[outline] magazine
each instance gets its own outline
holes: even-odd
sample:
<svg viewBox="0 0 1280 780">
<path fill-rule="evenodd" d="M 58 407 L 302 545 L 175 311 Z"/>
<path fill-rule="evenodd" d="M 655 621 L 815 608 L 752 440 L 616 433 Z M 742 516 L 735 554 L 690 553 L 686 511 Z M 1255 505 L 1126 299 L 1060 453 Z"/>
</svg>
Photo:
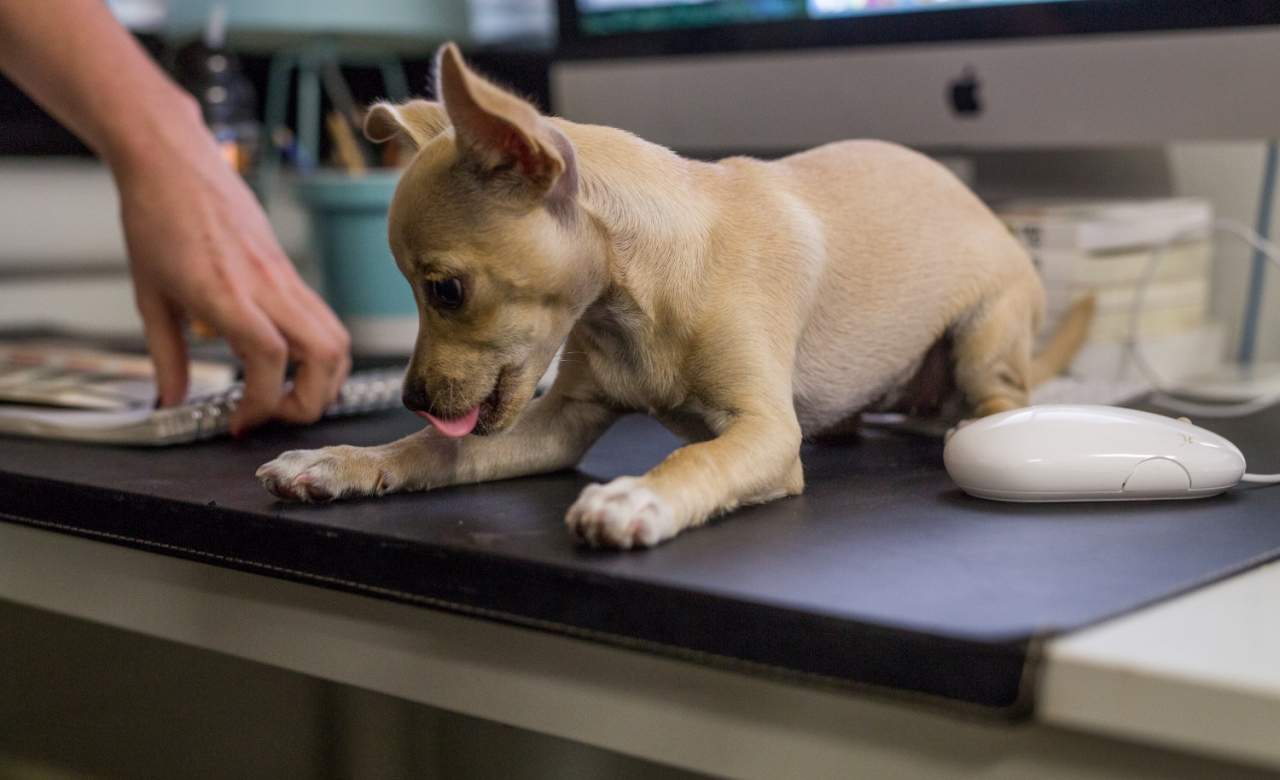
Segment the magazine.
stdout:
<svg viewBox="0 0 1280 780">
<path fill-rule="evenodd" d="M 225 434 L 243 389 L 232 365 L 213 361 L 195 361 L 191 363 L 188 400 L 180 406 L 155 409 L 154 369 L 147 356 L 95 349 L 71 341 L 0 341 L 0 435 L 16 435 L 107 444 L 160 446 L 196 441 Z M 394 368 L 352 373 L 325 416 L 342 416 L 393 408 L 399 405 L 404 369 Z"/>
</svg>

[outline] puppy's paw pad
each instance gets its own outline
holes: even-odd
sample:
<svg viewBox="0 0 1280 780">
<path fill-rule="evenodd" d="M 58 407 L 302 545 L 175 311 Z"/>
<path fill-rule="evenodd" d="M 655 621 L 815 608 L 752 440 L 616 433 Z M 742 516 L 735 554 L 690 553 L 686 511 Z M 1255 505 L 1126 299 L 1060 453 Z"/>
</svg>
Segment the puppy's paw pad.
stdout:
<svg viewBox="0 0 1280 780">
<path fill-rule="evenodd" d="M 588 485 L 566 514 L 566 525 L 575 536 L 593 547 L 612 547 L 624 549 L 635 547 L 650 547 L 675 535 L 678 530 L 673 510 L 661 496 L 641 484 L 637 478 L 623 477 L 604 485 Z"/>
<path fill-rule="evenodd" d="M 347 496 L 364 495 L 385 490 L 386 478 L 380 471 L 374 470 L 374 479 L 364 479 L 364 472 L 368 470 L 360 458 L 347 450 L 352 448 L 335 448 L 316 450 L 297 450 L 284 453 L 274 460 L 260 467 L 255 475 L 267 490 L 280 499 L 304 502 L 326 502 Z"/>
</svg>

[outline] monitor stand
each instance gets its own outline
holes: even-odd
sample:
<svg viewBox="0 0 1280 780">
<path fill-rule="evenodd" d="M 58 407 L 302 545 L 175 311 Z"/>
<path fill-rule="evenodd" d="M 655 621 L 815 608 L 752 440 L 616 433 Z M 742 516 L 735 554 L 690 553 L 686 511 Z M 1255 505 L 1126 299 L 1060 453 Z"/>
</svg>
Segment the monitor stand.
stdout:
<svg viewBox="0 0 1280 780">
<path fill-rule="evenodd" d="M 1022 198 L 1157 198 L 1173 196 L 1175 189 L 1174 177 L 1167 148 L 1158 146 L 1124 148 L 1019 150 L 929 149 L 922 150 L 945 163 L 987 202 L 997 206 L 1002 202 Z"/>
</svg>

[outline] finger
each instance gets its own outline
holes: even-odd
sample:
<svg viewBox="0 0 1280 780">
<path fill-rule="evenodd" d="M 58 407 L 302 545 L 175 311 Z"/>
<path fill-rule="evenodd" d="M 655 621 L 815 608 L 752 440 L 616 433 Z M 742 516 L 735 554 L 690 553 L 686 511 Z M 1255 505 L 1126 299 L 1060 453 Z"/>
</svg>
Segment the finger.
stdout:
<svg viewBox="0 0 1280 780">
<path fill-rule="evenodd" d="M 342 385 L 348 377 L 352 366 L 351 347 L 350 337 L 345 327 L 321 297 L 304 284 L 300 287 L 308 309 L 325 325 L 329 334 L 328 341 L 332 347 L 341 357 L 338 371 L 332 376 L 333 386 L 331 391 L 330 404 L 335 400 L 340 391 Z"/>
<path fill-rule="evenodd" d="M 296 366 L 292 388 L 279 404 L 276 414 L 280 419 L 296 423 L 311 423 L 321 418 L 327 407 L 335 401 L 348 374 L 351 360 L 345 353 L 335 351 L 331 353 L 318 353 L 304 349 L 294 349 Z"/>
<path fill-rule="evenodd" d="M 189 379 L 188 355 L 180 316 L 163 300 L 154 294 L 138 292 L 137 305 L 143 321 L 147 347 L 155 367 L 159 406 L 174 406 L 182 403 L 186 397 Z"/>
<path fill-rule="evenodd" d="M 284 394 L 283 384 L 288 354 L 288 347 L 285 339 L 266 314 L 248 297 L 209 301 L 210 310 L 199 313 L 217 327 L 224 335 L 232 350 L 241 361 L 244 373 L 244 388 L 242 397 L 231 419 L 231 433 L 238 436 L 271 418 Z"/>
<path fill-rule="evenodd" d="M 278 256 L 278 262 L 267 262 L 262 265 L 272 268 L 272 281 L 286 291 L 265 297 L 259 302 L 271 316 L 285 318 L 276 322 L 286 326 L 293 322 L 307 322 L 305 331 L 287 327 L 292 352 L 297 359 L 305 355 L 318 352 L 321 362 L 332 362 L 332 353 L 339 353 L 338 369 L 329 376 L 331 387 L 329 402 L 335 398 L 351 367 L 350 337 L 345 327 L 323 298 L 310 287 L 297 272 L 295 267 L 276 245 L 267 256 Z M 307 340 L 308 335 L 314 336 L 313 340 Z"/>
<path fill-rule="evenodd" d="M 302 294 L 322 319 L 327 323 L 334 334 L 343 341 L 350 341 L 346 334 L 346 329 L 337 316 L 319 294 L 299 279 L 302 290 Z"/>
<path fill-rule="evenodd" d="M 325 329 L 333 343 L 345 353 L 349 353 L 350 347 L 350 338 L 345 327 L 336 315 L 319 294 L 307 285 L 300 277 L 294 275 L 294 291 L 301 304 L 308 310 Z"/>
<path fill-rule="evenodd" d="M 307 423 L 316 421 L 336 396 L 348 370 L 349 362 L 345 339 L 334 335 L 333 330 L 317 313 L 327 308 L 308 305 L 306 298 L 295 290 L 293 295 L 283 292 L 263 296 L 259 303 L 286 339 L 297 367 L 292 390 L 281 402 L 276 415 L 290 422 Z"/>
<path fill-rule="evenodd" d="M 303 424 L 314 422 L 322 417 L 325 410 L 333 400 L 337 390 L 333 379 L 333 375 L 328 368 L 313 361 L 299 363 L 294 375 L 293 388 L 281 401 L 276 411 L 276 416 L 285 421 Z"/>
</svg>

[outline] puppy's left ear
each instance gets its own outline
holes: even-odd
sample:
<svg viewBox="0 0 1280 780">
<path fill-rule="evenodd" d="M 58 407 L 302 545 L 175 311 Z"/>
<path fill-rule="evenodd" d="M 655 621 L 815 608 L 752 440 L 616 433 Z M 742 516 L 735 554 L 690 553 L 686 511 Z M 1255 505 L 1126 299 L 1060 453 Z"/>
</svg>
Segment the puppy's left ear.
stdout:
<svg viewBox="0 0 1280 780">
<path fill-rule="evenodd" d="M 437 55 L 438 93 L 443 96 L 446 110 L 455 130 L 458 143 L 463 152 L 474 157 L 487 172 L 510 167 L 539 193 L 552 198 L 571 197 L 577 190 L 577 175 L 574 149 L 570 141 L 529 103 L 495 86 L 469 69 L 454 44 L 448 43 L 441 47 Z"/>
<path fill-rule="evenodd" d="M 366 138 L 376 143 L 382 143 L 402 134 L 412 141 L 415 147 L 420 148 L 448 127 L 449 119 L 442 105 L 437 102 L 417 99 L 398 105 L 387 102 L 379 102 L 369 107 L 365 115 L 363 130 Z"/>
</svg>

